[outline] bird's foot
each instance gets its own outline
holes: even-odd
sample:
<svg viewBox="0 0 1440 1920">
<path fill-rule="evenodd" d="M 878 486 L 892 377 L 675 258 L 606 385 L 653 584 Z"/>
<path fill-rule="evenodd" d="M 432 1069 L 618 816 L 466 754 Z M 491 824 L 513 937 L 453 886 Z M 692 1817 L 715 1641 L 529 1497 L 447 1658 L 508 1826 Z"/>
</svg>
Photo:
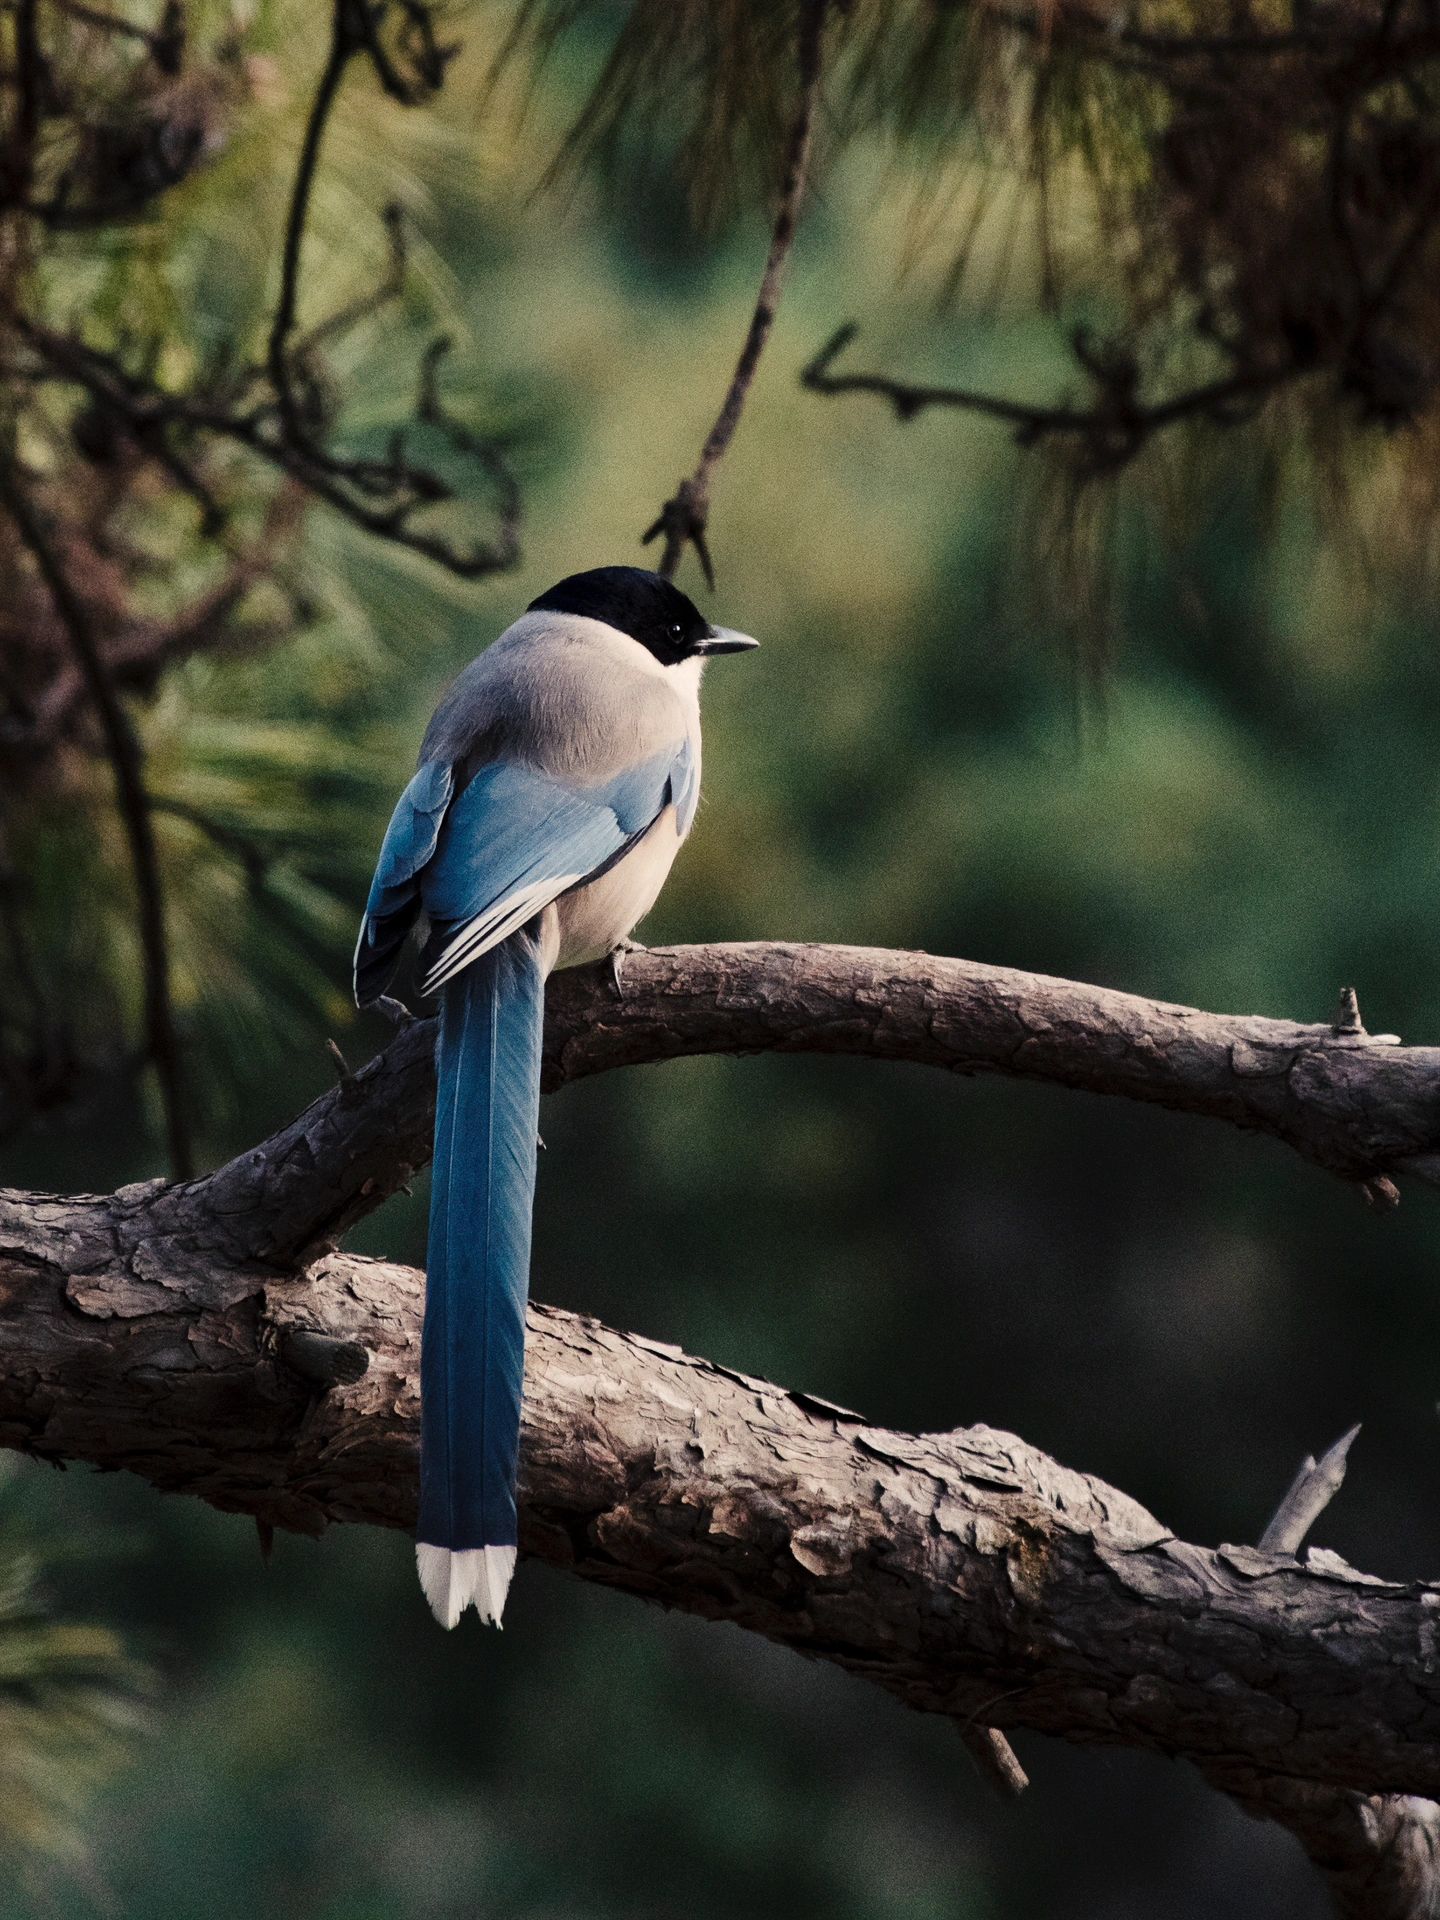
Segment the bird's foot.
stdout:
<svg viewBox="0 0 1440 1920">
<path fill-rule="evenodd" d="M 626 938 L 616 943 L 610 954 L 610 959 L 613 983 L 617 995 L 623 995 L 623 973 L 625 961 L 631 953 L 646 951 L 642 943 Z"/>
</svg>

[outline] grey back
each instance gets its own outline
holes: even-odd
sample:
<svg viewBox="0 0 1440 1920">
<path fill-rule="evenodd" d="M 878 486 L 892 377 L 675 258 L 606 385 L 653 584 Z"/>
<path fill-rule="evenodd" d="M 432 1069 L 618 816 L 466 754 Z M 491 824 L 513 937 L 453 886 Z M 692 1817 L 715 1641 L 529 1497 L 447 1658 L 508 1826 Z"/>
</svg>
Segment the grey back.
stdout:
<svg viewBox="0 0 1440 1920">
<path fill-rule="evenodd" d="M 495 758 L 515 759 L 584 784 L 599 783 L 682 742 L 692 720 L 671 670 L 663 668 L 636 642 L 598 621 L 565 613 L 526 613 L 460 673 L 436 709 L 421 745 L 421 762 L 438 759 L 454 765 L 461 785 Z"/>
</svg>

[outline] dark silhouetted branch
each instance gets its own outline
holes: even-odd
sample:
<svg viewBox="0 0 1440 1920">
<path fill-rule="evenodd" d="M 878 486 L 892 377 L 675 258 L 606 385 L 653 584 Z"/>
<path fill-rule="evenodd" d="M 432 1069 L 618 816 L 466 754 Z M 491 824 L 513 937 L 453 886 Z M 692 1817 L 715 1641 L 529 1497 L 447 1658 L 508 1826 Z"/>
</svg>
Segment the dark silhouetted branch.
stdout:
<svg viewBox="0 0 1440 1920">
<path fill-rule="evenodd" d="M 1120 357 L 1108 363 L 1077 336 L 1076 351 L 1102 395 L 1093 407 L 1040 406 L 956 387 L 915 383 L 874 372 L 835 372 L 835 364 L 859 332 L 851 322 L 836 331 L 803 370 L 800 380 L 808 390 L 829 397 L 862 392 L 885 399 L 903 424 L 931 407 L 971 412 L 1012 425 L 1017 443 L 1028 448 L 1046 439 L 1061 437 L 1074 441 L 1089 468 L 1098 473 L 1120 468 L 1136 455 L 1154 434 L 1185 420 L 1200 418 L 1227 424 L 1250 416 L 1275 390 L 1301 376 L 1297 365 L 1242 370 L 1185 390 L 1165 401 L 1142 403 L 1137 392 L 1138 368 Z"/>
<path fill-rule="evenodd" d="M 161 1096 L 171 1167 L 177 1177 L 187 1178 L 193 1167 L 184 1109 L 180 1054 L 171 998 L 169 955 L 162 884 L 140 744 L 112 683 L 83 608 L 13 467 L 0 461 L 0 501 L 48 591 L 83 672 L 102 731 L 113 773 L 118 813 L 128 842 L 135 880 L 143 961 L 145 1046 Z"/>
<path fill-rule="evenodd" d="M 410 525 L 416 511 L 451 499 L 452 490 L 438 474 L 410 461 L 403 430 L 393 437 L 388 458 L 382 461 L 336 456 L 324 442 L 330 407 L 310 360 L 317 342 L 376 310 L 399 290 L 405 269 L 399 209 L 386 210 L 391 252 L 390 270 L 377 291 L 297 341 L 301 256 L 321 150 L 347 68 L 357 55 L 367 55 L 385 91 L 406 105 L 418 103 L 441 85 L 451 50 L 438 43 L 429 6 L 400 5 L 402 61 L 386 50 L 379 12 L 365 0 L 334 0 L 329 51 L 308 112 L 285 223 L 279 292 L 268 340 L 266 362 L 288 472 L 368 530 L 425 555 L 464 577 L 476 577 L 512 564 L 517 552 L 518 494 L 498 445 L 462 431 L 443 415 L 435 398 L 434 375 L 439 356 L 433 348 L 422 363 L 420 420 L 442 427 L 454 448 L 475 460 L 502 489 L 499 537 L 463 553 L 446 540 Z"/>
<path fill-rule="evenodd" d="M 326 61 L 307 116 L 286 218 L 282 250 L 280 288 L 267 346 L 267 363 L 286 437 L 298 446 L 308 438 L 309 426 L 293 386 L 290 344 L 297 318 L 301 253 L 320 153 L 328 123 L 349 62 L 365 45 L 365 32 L 356 25 L 358 14 L 369 11 L 368 0 L 334 0 L 330 43 Z"/>
<path fill-rule="evenodd" d="M 15 15 L 16 103 L 13 126 L 5 146 L 5 199 L 23 203 L 30 193 L 35 167 L 35 152 L 42 110 L 45 81 L 44 64 L 38 36 L 38 0 L 16 0 Z"/>
<path fill-rule="evenodd" d="M 386 209 L 390 261 L 378 286 L 306 331 L 300 327 L 304 238 L 325 138 L 347 71 L 358 57 L 369 63 L 385 92 L 405 104 L 416 104 L 438 89 L 454 49 L 438 42 L 430 6 L 410 3 L 379 10 L 366 0 L 334 0 L 329 52 L 309 108 L 285 218 L 278 292 L 263 364 L 177 392 L 158 383 L 150 355 L 137 368 L 120 349 L 104 349 L 16 308 L 3 319 L 34 360 L 14 375 L 30 387 L 73 384 L 89 395 L 108 431 L 119 431 L 200 506 L 203 533 L 213 538 L 226 518 L 205 471 L 205 453 L 214 442 L 244 448 L 368 533 L 423 556 L 461 578 L 477 578 L 510 566 L 518 556 L 519 495 L 501 444 L 461 426 L 440 404 L 434 376 L 446 343 L 433 344 L 422 360 L 414 425 L 438 430 L 452 450 L 482 472 L 496 494 L 497 526 L 493 538 L 456 542 L 421 517 L 457 500 L 456 489 L 441 471 L 412 455 L 409 430 L 399 428 L 383 456 L 338 452 L 332 444 L 337 404 L 317 357 L 319 348 L 397 298 L 406 262 L 398 210 Z M 80 211 L 90 223 L 117 217 L 109 207 Z"/>
<path fill-rule="evenodd" d="M 328 455 L 311 437 L 297 444 L 287 437 L 274 410 L 256 402 L 232 407 L 203 394 L 171 391 L 124 367 L 118 355 L 92 347 L 74 335 L 61 334 L 21 316 L 12 316 L 13 327 L 59 379 L 83 388 L 125 426 L 137 445 L 171 463 L 176 438 L 212 437 L 247 449 L 363 530 L 422 555 L 460 578 L 477 578 L 512 566 L 518 552 L 518 495 L 498 446 L 487 443 L 486 468 L 505 475 L 499 527 L 494 539 L 474 541 L 463 547 L 411 523 L 417 511 L 452 499 L 452 488 L 437 475 L 409 463 L 403 442 L 383 461 Z"/>
<path fill-rule="evenodd" d="M 752 317 L 731 382 L 693 473 L 681 483 L 642 538 L 645 545 L 663 535 L 663 550 L 657 569 L 667 580 L 674 577 L 687 544 L 694 547 L 708 586 L 713 590 L 716 581 L 706 538 L 713 474 L 732 441 L 773 325 L 806 191 L 814 129 L 821 88 L 827 0 L 806 0 L 801 13 L 797 55 L 800 99 L 789 142 L 779 204 Z"/>
</svg>

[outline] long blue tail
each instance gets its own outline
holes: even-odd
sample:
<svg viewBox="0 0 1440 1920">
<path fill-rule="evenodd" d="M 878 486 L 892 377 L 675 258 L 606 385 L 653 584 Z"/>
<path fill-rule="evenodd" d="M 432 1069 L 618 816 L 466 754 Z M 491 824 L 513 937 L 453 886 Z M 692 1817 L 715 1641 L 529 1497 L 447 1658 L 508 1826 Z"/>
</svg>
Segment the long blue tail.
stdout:
<svg viewBox="0 0 1440 1920">
<path fill-rule="evenodd" d="M 524 929 L 464 968 L 443 990 L 437 1064 L 437 1096 L 422 1367 L 421 1481 L 417 1557 L 422 1586 L 439 1621 L 451 1628 L 472 1600 L 483 1619 L 498 1624 L 517 1553 L 516 1482 L 536 1153 L 545 976 L 536 939 Z"/>
</svg>

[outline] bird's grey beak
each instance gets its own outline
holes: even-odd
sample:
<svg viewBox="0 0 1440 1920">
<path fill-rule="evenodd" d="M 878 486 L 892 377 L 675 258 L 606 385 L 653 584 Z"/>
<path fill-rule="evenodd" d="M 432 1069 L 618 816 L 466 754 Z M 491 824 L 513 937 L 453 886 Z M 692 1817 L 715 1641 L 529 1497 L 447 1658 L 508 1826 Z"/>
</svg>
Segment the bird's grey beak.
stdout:
<svg viewBox="0 0 1440 1920">
<path fill-rule="evenodd" d="M 723 627 L 712 626 L 707 637 L 700 641 L 695 651 L 704 657 L 752 650 L 760 644 L 756 639 L 741 632 Z"/>
</svg>

